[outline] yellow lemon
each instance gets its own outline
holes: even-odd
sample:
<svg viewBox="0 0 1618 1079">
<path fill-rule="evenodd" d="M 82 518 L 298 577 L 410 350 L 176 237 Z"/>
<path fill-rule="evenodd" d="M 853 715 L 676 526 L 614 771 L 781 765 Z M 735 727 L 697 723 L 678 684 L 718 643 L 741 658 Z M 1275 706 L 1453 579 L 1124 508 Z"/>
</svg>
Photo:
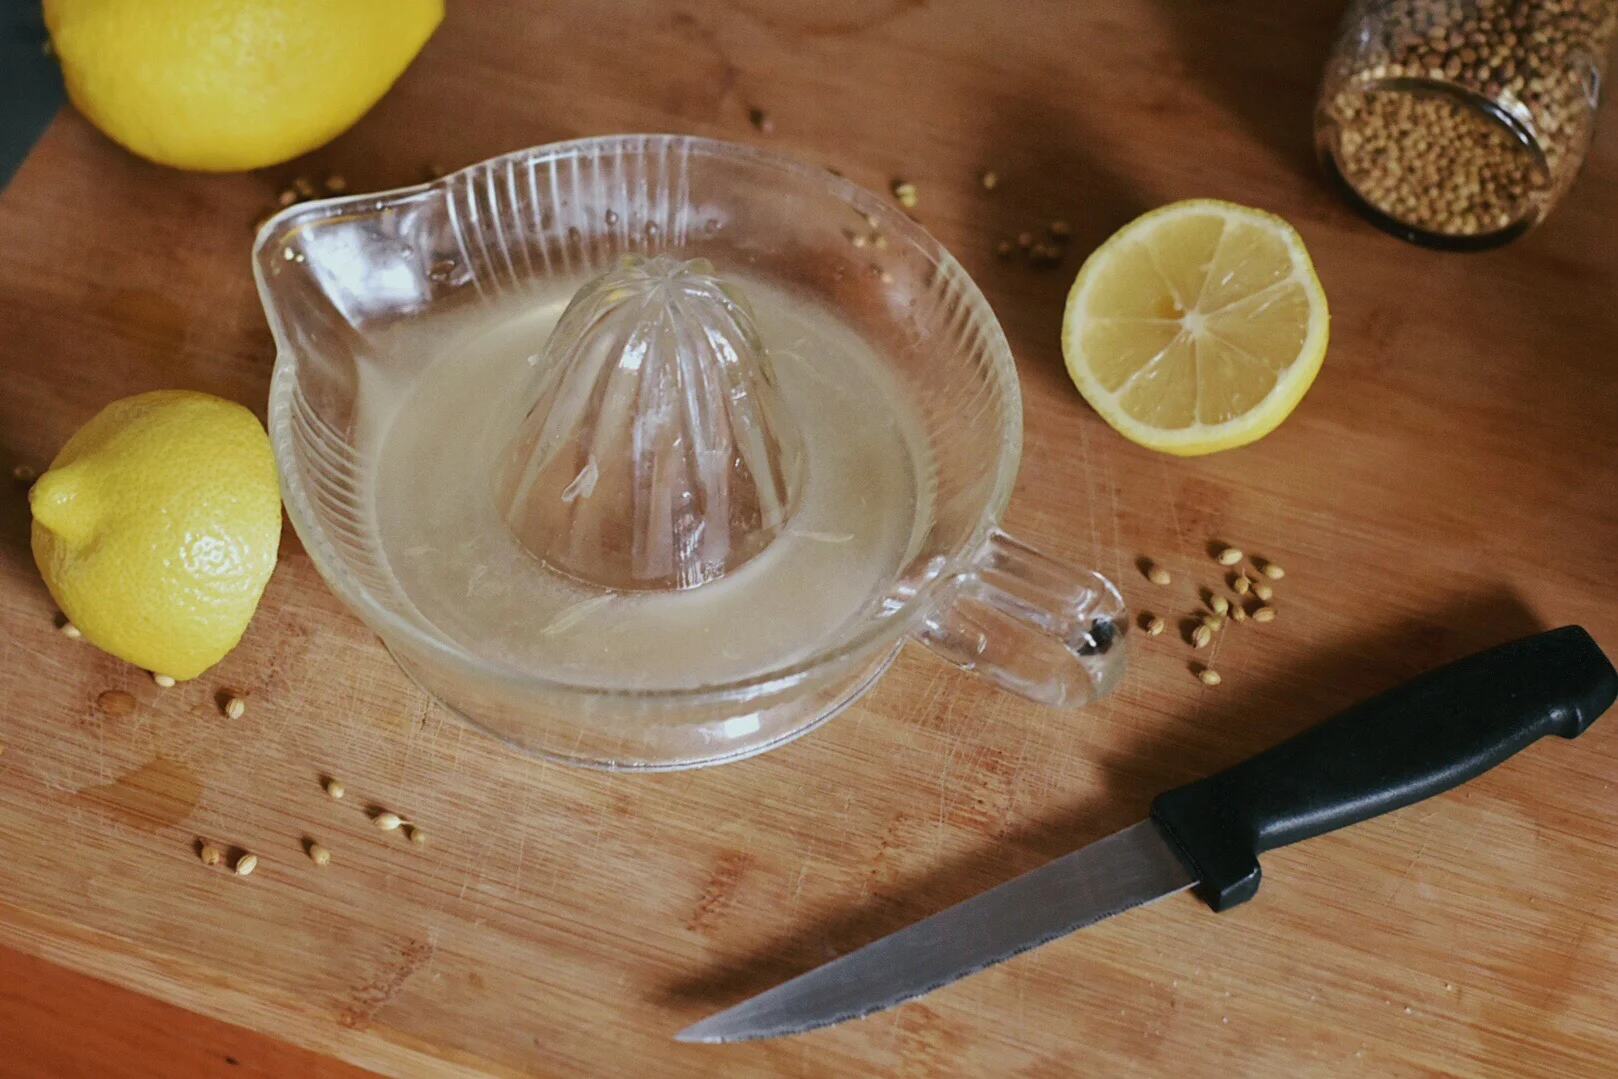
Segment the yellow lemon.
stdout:
<svg viewBox="0 0 1618 1079">
<path fill-rule="evenodd" d="M 276 470 L 267 435 L 255 416 L 239 404 L 197 392 L 160 390 L 112 402 L 72 436 L 28 495 L 33 514 L 32 545 L 35 561 L 54 600 L 84 637 L 105 651 L 148 670 L 182 680 L 193 678 L 224 657 L 242 638 L 276 562 L 281 520 Z"/>
<path fill-rule="evenodd" d="M 211 171 L 245 170 L 279 163 L 323 145 L 355 123 L 398 78 L 443 18 L 443 0 L 44 0 L 45 18 L 72 102 L 107 135 L 141 156 L 178 168 Z"/>
<path fill-rule="evenodd" d="M 1069 295 L 1063 326 L 1063 350 L 1069 372 L 1080 392 L 1108 423 L 1133 442 L 1175 455 L 1199 455 L 1243 445 L 1270 433 L 1297 406 L 1321 367 L 1328 346 L 1329 317 L 1326 299 L 1300 235 L 1285 221 L 1263 211 L 1217 200 L 1198 199 L 1163 206 L 1126 225 L 1087 258 Z"/>
</svg>

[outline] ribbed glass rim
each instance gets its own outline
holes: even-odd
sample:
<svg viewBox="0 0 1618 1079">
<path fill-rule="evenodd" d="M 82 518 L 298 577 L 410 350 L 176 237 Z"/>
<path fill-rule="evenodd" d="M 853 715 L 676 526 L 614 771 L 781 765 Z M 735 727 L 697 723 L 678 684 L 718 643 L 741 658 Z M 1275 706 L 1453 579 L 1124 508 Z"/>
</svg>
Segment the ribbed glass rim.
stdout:
<svg viewBox="0 0 1618 1079">
<path fill-rule="evenodd" d="M 706 138 L 676 135 L 613 135 L 563 141 L 497 155 L 423 184 L 296 205 L 271 217 L 258 232 L 252 255 L 257 290 L 277 348 L 269 396 L 269 431 L 288 517 L 323 578 L 340 599 L 388 643 L 395 638 L 473 676 L 530 692 L 683 706 L 775 694 L 893 643 L 921 620 L 945 588 L 969 566 L 1008 503 L 1020 458 L 1022 435 L 1021 395 L 1014 359 L 1000 323 L 976 283 L 938 240 L 883 198 L 826 169 L 769 150 Z M 548 162 L 583 156 L 673 151 L 737 161 L 766 168 L 792 180 L 816 185 L 860 214 L 873 215 L 888 238 L 921 253 L 935 269 L 950 274 L 974 323 L 980 328 L 998 385 L 1004 433 L 990 496 L 973 531 L 890 617 L 872 619 L 850 636 L 804 659 L 742 679 L 689 687 L 607 687 L 540 677 L 484 658 L 403 618 L 382 604 L 347 566 L 319 524 L 303 480 L 294 466 L 291 410 L 297 362 L 264 273 L 264 250 L 281 245 L 288 230 L 339 214 L 358 217 L 379 215 L 393 206 L 451 186 L 462 174 L 509 162 Z"/>
</svg>

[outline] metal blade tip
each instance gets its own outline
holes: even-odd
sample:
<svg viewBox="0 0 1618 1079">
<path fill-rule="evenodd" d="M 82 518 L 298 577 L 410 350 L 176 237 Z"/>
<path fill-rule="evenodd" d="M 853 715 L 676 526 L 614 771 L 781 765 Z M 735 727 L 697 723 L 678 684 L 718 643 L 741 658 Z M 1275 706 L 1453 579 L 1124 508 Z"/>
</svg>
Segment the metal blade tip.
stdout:
<svg viewBox="0 0 1618 1079">
<path fill-rule="evenodd" d="M 1111 915 L 1192 886 L 1196 882 L 1156 825 L 1149 818 L 809 971 L 676 1033 L 679 1042 L 723 1043 L 798 1034 L 869 1015 L 914 998 Z"/>
<path fill-rule="evenodd" d="M 835 1021 L 813 1021 L 784 1024 L 761 1022 L 753 1006 L 756 997 L 708 1017 L 674 1034 L 675 1041 L 690 1043 L 721 1044 L 763 1039 L 806 1032 L 830 1025 Z"/>
<path fill-rule="evenodd" d="M 713 1015 L 682 1030 L 674 1035 L 676 1041 L 690 1043 L 720 1044 L 738 1041 L 750 1040 L 761 1035 L 740 1031 L 726 1031 L 729 1010 Z"/>
</svg>

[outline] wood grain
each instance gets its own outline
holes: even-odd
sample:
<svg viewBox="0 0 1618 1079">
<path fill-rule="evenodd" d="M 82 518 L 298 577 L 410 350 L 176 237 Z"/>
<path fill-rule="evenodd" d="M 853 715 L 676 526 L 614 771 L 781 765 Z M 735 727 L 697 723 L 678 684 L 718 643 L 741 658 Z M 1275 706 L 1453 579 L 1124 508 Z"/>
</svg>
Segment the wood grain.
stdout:
<svg viewBox="0 0 1618 1079">
<path fill-rule="evenodd" d="M 279 1079 L 367 1079 L 374 1074 L 240 1027 L 232 1026 L 0 946 L 0 1075 L 8 1079 Z"/>
<path fill-rule="evenodd" d="M 859 706 L 798 742 L 753 761 L 694 773 L 623 778 L 527 760 L 436 711 L 327 591 L 289 533 L 262 611 L 240 648 L 206 678 L 171 690 L 59 633 L 27 552 L 22 490 L 0 504 L 0 937 L 26 952 L 392 1075 L 980 1075 L 1599 1076 L 1618 1058 L 1618 721 L 1610 717 L 1575 743 L 1544 744 L 1454 794 L 1269 857 L 1258 900 L 1216 917 L 1185 895 L 1108 922 L 869 1020 L 790 1040 L 725 1047 L 675 1045 L 669 1035 L 700 1016 L 1137 819 L 1156 791 L 1228 763 L 1421 669 L 1540 627 L 1577 621 L 1618 654 L 1618 124 L 1608 123 L 1572 196 L 1541 230 L 1501 252 L 1460 258 L 1410 249 L 1363 226 L 1321 185 L 1308 154 L 1312 96 L 1339 5 L 1328 0 L 984 4 L 966 0 L 457 5 L 418 63 L 364 122 L 309 160 L 247 177 L 178 175 L 130 158 L 67 112 L 0 198 L 0 456 L 40 465 L 108 399 L 156 387 L 195 387 L 263 407 L 273 353 L 248 272 L 250 225 L 292 175 L 341 171 L 356 189 L 388 187 L 524 145 L 585 134 L 660 129 L 771 143 L 879 190 L 901 175 L 920 189 L 919 216 L 981 281 L 1019 354 L 1028 438 L 1007 526 L 1044 550 L 1113 575 L 1136 608 L 1179 617 L 1218 576 L 1205 545 L 1224 538 L 1286 565 L 1279 620 L 1219 638 L 1220 687 L 1197 683 L 1183 642 L 1143 639 L 1124 687 L 1085 713 L 1053 713 L 994 691 L 913 648 Z M 1290 422 L 1255 446 L 1199 460 L 1164 459 L 1119 440 L 1078 399 L 1062 370 L 1057 329 L 1075 261 L 1047 274 L 992 257 L 994 241 L 1062 217 L 1081 253 L 1141 209 L 1193 194 L 1232 198 L 1283 213 L 1303 231 L 1334 306 L 1333 346 L 1322 376 Z M 201 867 L 192 846 L 201 837 L 258 852 L 259 872 L 241 881 Z M 374 801 L 423 822 L 433 841 L 420 851 L 367 825 L 360 807 Z M 1145 554 L 1177 571 L 1174 588 L 1154 589 L 1132 567 Z M 222 720 L 214 696 L 227 685 L 249 701 L 243 720 Z M 309 836 L 334 852 L 318 872 L 299 850 Z M 97 706 L 108 689 L 134 695 L 125 715 Z M 318 782 L 338 774 L 351 798 L 332 804 Z M 748 124 L 749 107 L 770 111 L 772 136 Z"/>
</svg>

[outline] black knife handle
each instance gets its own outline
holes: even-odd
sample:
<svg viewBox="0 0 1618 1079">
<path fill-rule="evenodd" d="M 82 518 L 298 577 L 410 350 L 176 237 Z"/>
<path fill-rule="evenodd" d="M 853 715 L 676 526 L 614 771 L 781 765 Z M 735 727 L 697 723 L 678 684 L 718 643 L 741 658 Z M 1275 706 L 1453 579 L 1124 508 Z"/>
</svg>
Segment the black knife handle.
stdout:
<svg viewBox="0 0 1618 1079">
<path fill-rule="evenodd" d="M 1355 706 L 1227 770 L 1158 796 L 1151 814 L 1200 881 L 1198 893 L 1216 912 L 1252 898 L 1260 883 L 1259 853 L 1329 832 L 1420 801 L 1468 781 L 1550 733 L 1569 739 L 1580 734 L 1618 698 L 1618 673 L 1583 628 L 1568 625 L 1477 653 L 1425 674 Z"/>
</svg>

